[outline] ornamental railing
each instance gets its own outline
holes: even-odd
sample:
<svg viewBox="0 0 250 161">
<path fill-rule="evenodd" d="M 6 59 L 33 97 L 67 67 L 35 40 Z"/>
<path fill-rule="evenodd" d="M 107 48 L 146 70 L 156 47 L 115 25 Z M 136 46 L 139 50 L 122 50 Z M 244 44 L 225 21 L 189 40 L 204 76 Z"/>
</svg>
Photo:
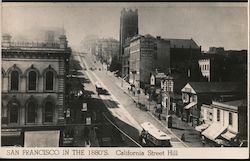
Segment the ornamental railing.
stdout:
<svg viewBox="0 0 250 161">
<path fill-rule="evenodd" d="M 16 47 L 31 48 L 60 48 L 60 44 L 55 42 L 11 42 L 10 45 L 12 47 Z"/>
</svg>

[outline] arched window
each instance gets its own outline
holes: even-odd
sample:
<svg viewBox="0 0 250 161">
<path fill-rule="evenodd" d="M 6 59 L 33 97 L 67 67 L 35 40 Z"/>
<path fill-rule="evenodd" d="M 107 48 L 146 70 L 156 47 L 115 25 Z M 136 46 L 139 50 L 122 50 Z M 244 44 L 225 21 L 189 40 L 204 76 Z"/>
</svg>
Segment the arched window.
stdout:
<svg viewBox="0 0 250 161">
<path fill-rule="evenodd" d="M 28 77 L 28 90 L 36 90 L 36 87 L 37 75 L 35 71 L 30 71 Z"/>
<path fill-rule="evenodd" d="M 35 102 L 32 101 L 28 103 L 27 106 L 27 113 L 26 117 L 27 123 L 35 123 L 36 121 L 37 114 L 36 111 L 36 106 Z"/>
<path fill-rule="evenodd" d="M 47 90 L 53 90 L 54 75 L 52 71 L 48 71 L 45 76 L 46 77 L 45 88 Z"/>
<path fill-rule="evenodd" d="M 19 104 L 16 102 L 11 102 L 9 106 L 9 123 L 18 123 L 19 115 Z"/>
<path fill-rule="evenodd" d="M 12 71 L 11 74 L 11 88 L 9 89 L 14 90 L 18 90 L 19 86 L 19 75 L 18 71 Z"/>
<path fill-rule="evenodd" d="M 45 103 L 44 112 L 44 122 L 53 122 L 53 112 L 54 110 L 53 103 L 49 101 Z"/>
</svg>

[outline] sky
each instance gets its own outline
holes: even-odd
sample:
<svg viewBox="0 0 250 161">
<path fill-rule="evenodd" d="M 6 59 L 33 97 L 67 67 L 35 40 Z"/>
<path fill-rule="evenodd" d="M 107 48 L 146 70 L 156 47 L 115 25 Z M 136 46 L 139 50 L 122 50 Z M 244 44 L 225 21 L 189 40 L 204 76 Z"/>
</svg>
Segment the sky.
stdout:
<svg viewBox="0 0 250 161">
<path fill-rule="evenodd" d="M 223 47 L 227 50 L 240 50 L 248 48 L 248 26 L 247 3 L 187 3 L 2 3 L 2 33 L 7 33 L 11 34 L 12 38 L 17 40 L 21 38 L 26 39 L 35 39 L 39 29 L 43 28 L 58 27 L 64 27 L 69 44 L 75 50 L 80 49 L 80 42 L 88 35 L 96 35 L 101 38 L 108 38 L 112 37 L 119 40 L 120 12 L 124 8 L 138 9 L 139 17 L 139 34 L 149 34 L 153 36 L 160 36 L 163 38 L 176 38 L 193 39 L 203 50 L 207 51 L 209 47 L 213 46 L 218 47 Z"/>
</svg>

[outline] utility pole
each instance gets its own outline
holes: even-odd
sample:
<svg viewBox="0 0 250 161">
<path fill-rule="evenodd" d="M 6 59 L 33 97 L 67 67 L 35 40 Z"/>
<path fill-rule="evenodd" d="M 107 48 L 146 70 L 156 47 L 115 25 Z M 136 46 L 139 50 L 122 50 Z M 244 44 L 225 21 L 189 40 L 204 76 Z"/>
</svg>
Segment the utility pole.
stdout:
<svg viewBox="0 0 250 161">
<path fill-rule="evenodd" d="M 171 76 L 167 76 L 166 80 L 165 78 L 164 86 L 166 87 L 166 91 L 163 92 L 166 92 L 165 95 L 167 97 L 166 108 L 166 117 L 167 127 L 169 124 L 169 116 L 168 116 L 169 114 L 171 102 L 171 98 L 170 93 L 173 92 L 173 78 Z"/>
</svg>

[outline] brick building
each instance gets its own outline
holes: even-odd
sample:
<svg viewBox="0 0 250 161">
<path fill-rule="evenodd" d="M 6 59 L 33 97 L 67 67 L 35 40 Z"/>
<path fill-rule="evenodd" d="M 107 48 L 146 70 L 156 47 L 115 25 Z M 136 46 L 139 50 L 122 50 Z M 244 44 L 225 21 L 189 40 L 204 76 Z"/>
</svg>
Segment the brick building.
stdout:
<svg viewBox="0 0 250 161">
<path fill-rule="evenodd" d="M 133 84 L 137 87 L 142 87 L 146 84 L 149 84 L 150 76 L 151 73 L 154 72 L 154 61 L 156 54 L 157 50 L 157 46 L 155 42 L 155 38 L 150 35 L 147 35 L 143 36 L 139 35 L 134 37 L 130 40 L 130 47 L 129 66 L 129 83 Z"/>
</svg>

